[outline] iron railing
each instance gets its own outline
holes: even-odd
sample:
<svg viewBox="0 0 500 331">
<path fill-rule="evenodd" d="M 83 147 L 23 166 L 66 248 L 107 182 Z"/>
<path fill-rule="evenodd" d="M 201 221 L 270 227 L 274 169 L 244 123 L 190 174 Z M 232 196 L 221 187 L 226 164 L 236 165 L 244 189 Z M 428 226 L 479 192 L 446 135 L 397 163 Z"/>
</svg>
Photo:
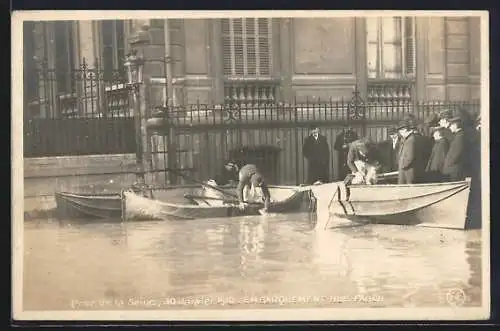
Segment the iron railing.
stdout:
<svg viewBox="0 0 500 331">
<path fill-rule="evenodd" d="M 133 122 L 133 105 L 130 99 L 129 90 L 125 84 L 123 73 L 117 70 L 113 71 L 103 69 L 97 61 L 90 66 L 83 58 L 80 67 L 69 72 L 60 72 L 55 68 L 49 67 L 46 61 L 40 61 L 37 70 L 27 75 L 36 81 L 36 88 L 25 92 L 24 117 L 24 157 L 100 154 L 132 153 L 136 150 L 135 139 L 135 132 Z"/>
</svg>

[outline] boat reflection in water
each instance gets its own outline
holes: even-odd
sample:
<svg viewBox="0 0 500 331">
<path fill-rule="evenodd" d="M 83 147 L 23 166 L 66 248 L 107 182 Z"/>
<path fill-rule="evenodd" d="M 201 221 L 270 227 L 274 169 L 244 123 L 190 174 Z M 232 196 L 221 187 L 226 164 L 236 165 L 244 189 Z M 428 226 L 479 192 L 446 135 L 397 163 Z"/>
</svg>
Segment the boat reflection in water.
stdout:
<svg viewBox="0 0 500 331">
<path fill-rule="evenodd" d="M 480 232 L 381 225 L 368 225 L 339 228 L 323 231 L 314 230 L 307 213 L 294 215 L 254 216 L 197 220 L 106 223 L 44 220 L 25 222 L 24 241 L 25 245 L 23 302 L 25 310 L 104 309 L 198 309 L 299 307 L 449 307 L 446 298 L 447 291 L 454 288 L 463 290 L 467 296 L 466 305 L 481 305 L 481 249 Z M 208 299 L 203 304 L 197 298 Z M 303 300 L 307 297 L 320 300 Z M 281 301 L 269 301 L 278 297 Z M 357 297 L 358 301 L 346 300 Z"/>
</svg>

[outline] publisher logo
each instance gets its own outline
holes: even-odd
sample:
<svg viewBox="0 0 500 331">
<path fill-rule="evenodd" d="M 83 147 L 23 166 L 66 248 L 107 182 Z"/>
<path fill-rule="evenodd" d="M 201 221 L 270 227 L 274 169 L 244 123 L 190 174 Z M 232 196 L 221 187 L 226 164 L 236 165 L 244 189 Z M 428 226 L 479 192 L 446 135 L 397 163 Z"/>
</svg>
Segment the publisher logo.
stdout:
<svg viewBox="0 0 500 331">
<path fill-rule="evenodd" d="M 461 289 L 454 288 L 449 290 L 448 291 L 446 295 L 446 299 L 449 304 L 453 306 L 461 306 L 465 303 L 466 299 L 466 295 L 464 291 Z"/>
</svg>

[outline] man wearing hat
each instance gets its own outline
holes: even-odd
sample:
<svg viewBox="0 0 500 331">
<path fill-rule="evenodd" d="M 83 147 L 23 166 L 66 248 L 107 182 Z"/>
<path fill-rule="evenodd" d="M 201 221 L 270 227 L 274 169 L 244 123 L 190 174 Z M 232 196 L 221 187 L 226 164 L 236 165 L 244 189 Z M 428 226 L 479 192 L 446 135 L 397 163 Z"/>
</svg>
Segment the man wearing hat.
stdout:
<svg viewBox="0 0 500 331">
<path fill-rule="evenodd" d="M 329 182 L 330 160 L 330 148 L 325 136 L 321 134 L 318 126 L 310 126 L 310 135 L 305 140 L 303 146 L 303 156 L 308 160 L 308 180 L 309 184 L 313 184 L 317 182 L 321 182 L 325 183 Z"/>
<path fill-rule="evenodd" d="M 453 115 L 452 111 L 447 109 L 440 112 L 438 116 L 439 118 L 439 126 L 445 129 L 443 133 L 446 139 L 451 142 L 452 138 L 453 140 L 453 135 L 449 129 L 450 125 L 449 119 L 453 117 Z"/>
<path fill-rule="evenodd" d="M 364 137 L 350 143 L 349 149 L 347 157 L 347 164 L 349 168 L 354 176 L 351 181 L 352 184 L 375 184 L 377 181 L 377 172 L 381 166 L 378 151 L 374 144 Z"/>
<path fill-rule="evenodd" d="M 449 128 L 453 135 L 448 152 L 445 159 L 443 167 L 443 174 L 447 176 L 450 181 L 459 181 L 464 180 L 466 171 L 466 146 L 467 142 L 466 140 L 465 131 L 463 130 L 461 117 L 457 116 L 446 118 L 446 120 L 449 124 Z"/>
<path fill-rule="evenodd" d="M 398 184 L 409 184 L 422 182 L 427 160 L 426 161 L 423 149 L 425 147 L 423 141 L 422 137 L 416 130 L 416 124 L 414 118 L 406 118 L 400 122 L 397 128 L 400 136 L 402 137 L 401 145 L 398 162 Z"/>
<path fill-rule="evenodd" d="M 426 171 L 426 179 L 430 182 L 440 182 L 444 181 L 445 177 L 443 174 L 443 168 L 445 159 L 449 148 L 449 144 L 448 140 L 444 137 L 444 133 L 445 129 L 441 127 L 431 129 L 434 140 L 434 142 L 429 160 L 427 164 Z"/>
<path fill-rule="evenodd" d="M 387 172 L 397 171 L 398 165 L 398 159 L 400 144 L 401 139 L 397 130 L 394 126 L 393 128 L 389 128 L 388 133 L 389 139 L 377 143 L 377 147 L 379 151 L 382 164 L 382 171 Z"/>
<path fill-rule="evenodd" d="M 246 208 L 248 195 L 245 198 L 243 193 L 244 189 L 254 195 L 257 189 L 260 190 L 264 199 L 264 207 L 263 212 L 267 212 L 269 206 L 270 200 L 270 193 L 262 175 L 255 164 L 247 164 L 241 168 L 239 172 L 239 182 L 237 187 L 237 191 L 238 199 L 240 203 L 240 209 Z"/>
<path fill-rule="evenodd" d="M 345 179 L 349 172 L 349 168 L 347 164 L 347 156 L 349 149 L 349 144 L 358 139 L 358 134 L 350 127 L 348 127 L 343 129 L 341 133 L 337 136 L 334 144 L 334 148 L 338 154 L 338 164 L 339 170 L 338 175 L 338 179 L 341 180 Z"/>
</svg>

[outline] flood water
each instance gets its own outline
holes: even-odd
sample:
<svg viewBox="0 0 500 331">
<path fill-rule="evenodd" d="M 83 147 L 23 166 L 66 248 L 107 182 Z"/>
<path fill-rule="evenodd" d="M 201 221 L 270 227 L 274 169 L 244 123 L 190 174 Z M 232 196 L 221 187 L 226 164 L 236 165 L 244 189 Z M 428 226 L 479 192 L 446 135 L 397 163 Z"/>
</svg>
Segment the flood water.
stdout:
<svg viewBox="0 0 500 331">
<path fill-rule="evenodd" d="M 465 296 L 464 306 L 481 306 L 481 230 L 465 231 L 381 225 L 367 225 L 315 231 L 308 214 L 265 216 L 179 221 L 121 222 L 79 222 L 51 220 L 26 221 L 24 236 L 25 245 L 23 302 L 24 310 L 104 310 L 237 308 L 372 307 L 450 307 L 450 291 L 462 290 Z"/>
</svg>

